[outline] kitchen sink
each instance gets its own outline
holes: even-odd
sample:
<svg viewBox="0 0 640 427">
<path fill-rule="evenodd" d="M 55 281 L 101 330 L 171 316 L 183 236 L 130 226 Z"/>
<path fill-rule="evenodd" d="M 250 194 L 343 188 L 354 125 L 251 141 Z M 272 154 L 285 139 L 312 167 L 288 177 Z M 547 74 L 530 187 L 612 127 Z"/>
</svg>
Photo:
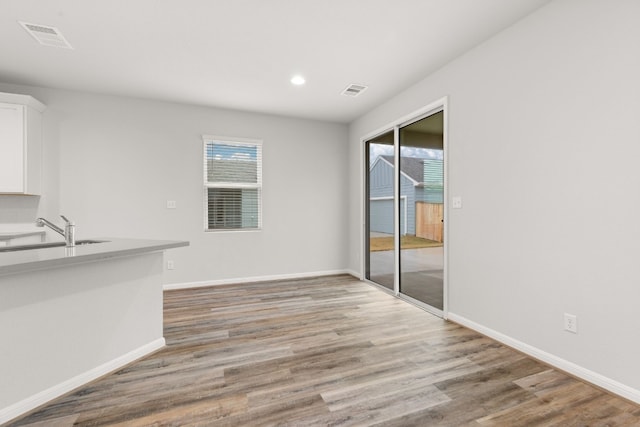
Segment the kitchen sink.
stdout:
<svg viewBox="0 0 640 427">
<path fill-rule="evenodd" d="M 36 244 L 20 245 L 0 247 L 0 252 L 9 252 L 30 250 L 39 249 L 53 248 L 58 247 L 65 247 L 67 243 L 63 242 L 51 242 L 47 243 L 40 243 Z M 107 242 L 109 241 L 104 240 L 93 240 L 90 239 L 86 240 L 79 240 L 75 242 L 76 246 L 80 246 Z"/>
</svg>

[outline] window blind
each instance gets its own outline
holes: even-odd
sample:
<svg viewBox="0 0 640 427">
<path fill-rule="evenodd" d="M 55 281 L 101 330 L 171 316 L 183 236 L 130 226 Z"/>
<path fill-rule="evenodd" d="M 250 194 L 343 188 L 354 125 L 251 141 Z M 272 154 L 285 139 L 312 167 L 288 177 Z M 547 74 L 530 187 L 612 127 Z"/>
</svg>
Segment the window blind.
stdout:
<svg viewBox="0 0 640 427">
<path fill-rule="evenodd" d="M 262 145 L 261 141 L 222 139 L 204 136 L 204 170 L 206 230 L 230 230 L 257 229 L 261 228 L 262 155 Z"/>
</svg>

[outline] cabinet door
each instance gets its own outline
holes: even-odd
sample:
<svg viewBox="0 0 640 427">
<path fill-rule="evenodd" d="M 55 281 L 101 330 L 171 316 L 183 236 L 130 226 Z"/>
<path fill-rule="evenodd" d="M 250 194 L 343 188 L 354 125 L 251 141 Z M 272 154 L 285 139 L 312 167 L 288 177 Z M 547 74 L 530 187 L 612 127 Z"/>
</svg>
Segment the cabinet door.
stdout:
<svg viewBox="0 0 640 427">
<path fill-rule="evenodd" d="M 0 192 L 9 193 L 21 193 L 25 191 L 24 182 L 24 106 L 12 104 L 0 103 Z"/>
</svg>

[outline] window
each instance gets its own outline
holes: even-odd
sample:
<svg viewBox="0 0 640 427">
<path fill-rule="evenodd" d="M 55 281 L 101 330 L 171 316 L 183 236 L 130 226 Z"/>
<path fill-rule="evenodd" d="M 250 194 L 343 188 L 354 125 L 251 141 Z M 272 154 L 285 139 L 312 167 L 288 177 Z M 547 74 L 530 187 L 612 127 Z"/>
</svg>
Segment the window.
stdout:
<svg viewBox="0 0 640 427">
<path fill-rule="evenodd" d="M 221 230 L 261 229 L 262 152 L 262 141 L 231 138 L 222 138 L 204 135 L 204 187 L 205 209 L 205 227 L 206 231 Z"/>
</svg>

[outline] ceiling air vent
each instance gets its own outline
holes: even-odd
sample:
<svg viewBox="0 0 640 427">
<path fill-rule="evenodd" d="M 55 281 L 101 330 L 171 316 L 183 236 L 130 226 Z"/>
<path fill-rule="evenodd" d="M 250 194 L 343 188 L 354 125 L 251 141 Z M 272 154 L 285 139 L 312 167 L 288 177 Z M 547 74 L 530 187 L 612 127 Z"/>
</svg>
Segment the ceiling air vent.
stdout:
<svg viewBox="0 0 640 427">
<path fill-rule="evenodd" d="M 42 45 L 72 49 L 73 48 L 64 37 L 57 28 L 43 25 L 23 22 L 19 21 L 20 25 L 33 37 Z"/>
<path fill-rule="evenodd" d="M 367 86 L 360 85 L 356 84 L 350 84 L 342 93 L 342 95 L 354 97 L 357 96 L 367 89 Z"/>
</svg>

